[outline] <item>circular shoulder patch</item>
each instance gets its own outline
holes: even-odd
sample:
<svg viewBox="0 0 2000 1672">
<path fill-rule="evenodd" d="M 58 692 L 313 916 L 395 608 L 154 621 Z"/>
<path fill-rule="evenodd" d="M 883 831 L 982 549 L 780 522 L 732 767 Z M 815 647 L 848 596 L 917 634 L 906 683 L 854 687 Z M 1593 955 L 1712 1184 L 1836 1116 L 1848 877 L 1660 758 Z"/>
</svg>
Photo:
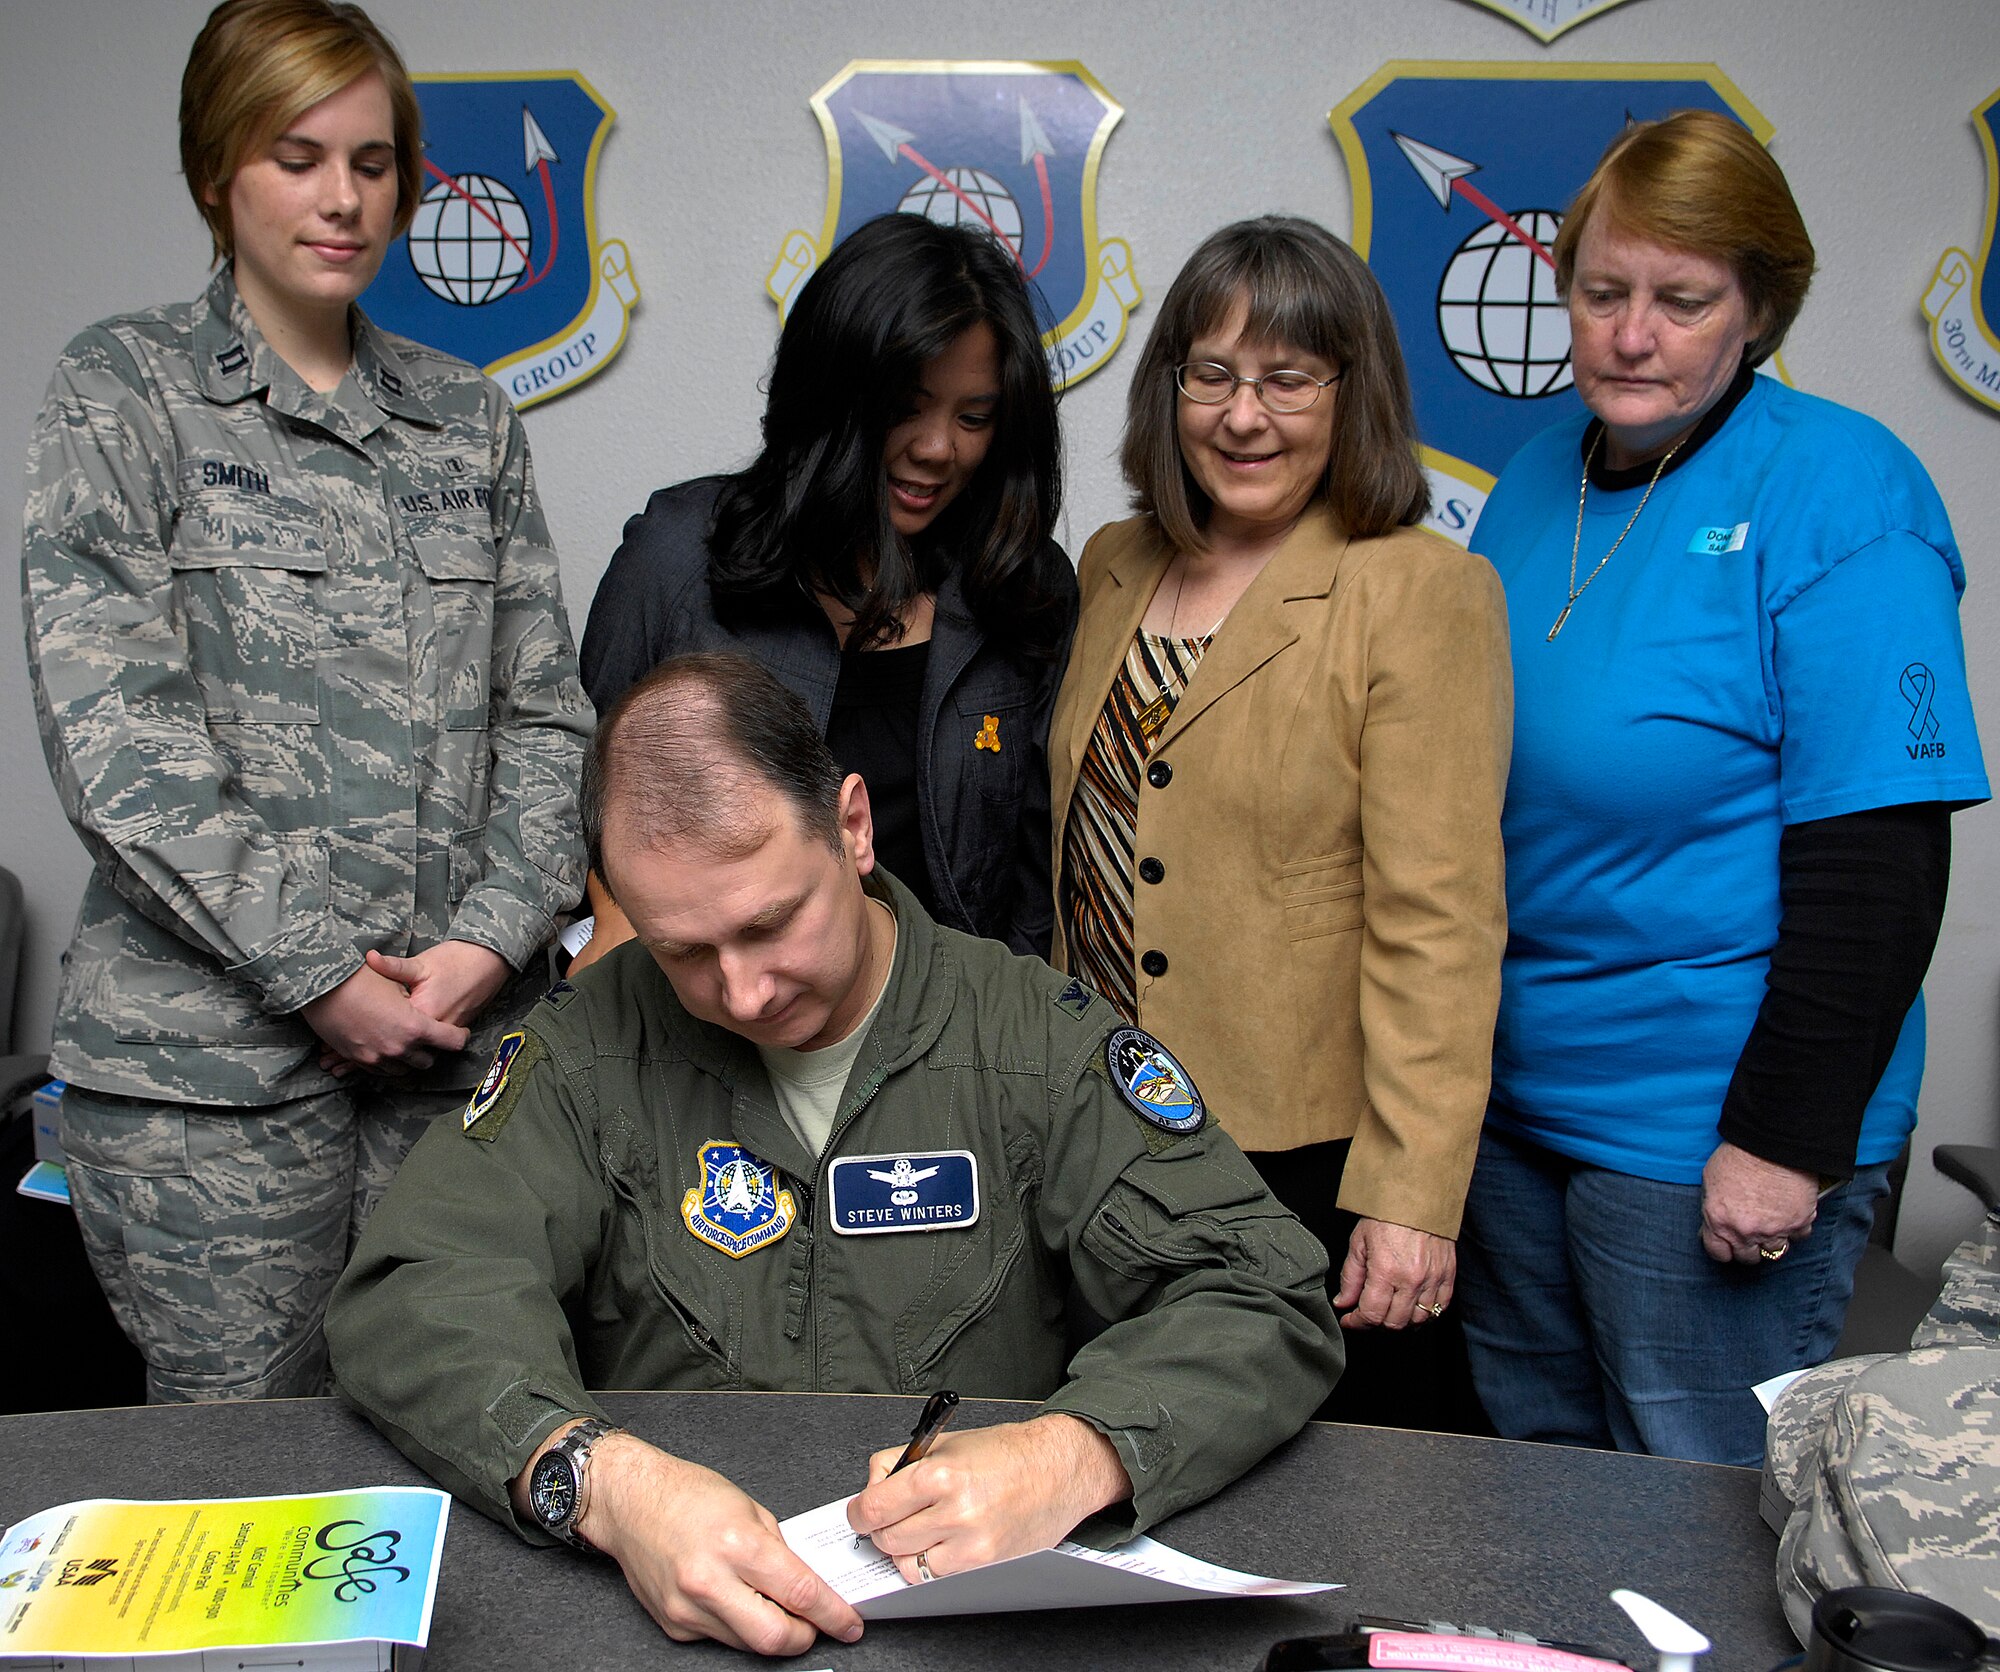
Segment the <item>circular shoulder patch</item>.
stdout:
<svg viewBox="0 0 2000 1672">
<path fill-rule="evenodd" d="M 1199 1131 L 1206 1120 L 1206 1106 L 1186 1070 L 1160 1042 L 1141 1029 L 1126 1027 L 1114 1031 L 1105 1042 L 1106 1061 L 1112 1082 L 1135 1114 L 1161 1130 L 1180 1135 Z"/>
</svg>

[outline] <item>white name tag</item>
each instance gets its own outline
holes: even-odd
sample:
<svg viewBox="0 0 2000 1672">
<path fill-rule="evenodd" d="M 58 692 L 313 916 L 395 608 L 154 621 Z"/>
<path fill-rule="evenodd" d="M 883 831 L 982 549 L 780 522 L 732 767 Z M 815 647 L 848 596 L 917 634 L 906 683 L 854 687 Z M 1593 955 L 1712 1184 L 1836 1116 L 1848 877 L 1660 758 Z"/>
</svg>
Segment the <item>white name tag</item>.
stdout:
<svg viewBox="0 0 2000 1672">
<path fill-rule="evenodd" d="M 1742 550 L 1746 544 L 1749 525 L 1745 522 L 1730 527 L 1716 526 L 1698 529 L 1690 541 L 1686 551 L 1693 555 L 1724 555 Z"/>
<path fill-rule="evenodd" d="M 976 1160 L 970 1151 L 957 1151 L 840 1157 L 829 1164 L 830 1220 L 834 1233 L 850 1236 L 963 1229 L 977 1223 L 980 1208 Z"/>
</svg>

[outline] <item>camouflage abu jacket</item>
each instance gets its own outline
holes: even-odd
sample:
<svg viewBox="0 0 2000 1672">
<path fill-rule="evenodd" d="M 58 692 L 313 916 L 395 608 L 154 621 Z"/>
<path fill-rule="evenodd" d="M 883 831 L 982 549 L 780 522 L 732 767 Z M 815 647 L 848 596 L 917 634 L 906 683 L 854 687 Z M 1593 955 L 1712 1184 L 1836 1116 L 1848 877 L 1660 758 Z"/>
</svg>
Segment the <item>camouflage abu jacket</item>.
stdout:
<svg viewBox="0 0 2000 1672">
<path fill-rule="evenodd" d="M 1808 1644 L 1813 1606 L 1829 1590 L 1860 1584 L 1922 1594 L 1961 1611 L 1990 1633 L 2000 1632 L 2000 1216 L 1989 1215 L 1945 1262 L 1943 1290 L 1913 1334 L 1909 1353 L 1841 1358 L 1806 1372 L 1783 1391 L 1770 1414 L 1762 1489 L 1763 1519 L 1782 1535 L 1776 1567 L 1780 1599 L 1799 1642 Z"/>
<path fill-rule="evenodd" d="M 452 937 L 481 943 L 522 968 L 581 890 L 583 859 L 574 797 L 590 717 L 519 419 L 494 384 L 463 363 L 379 331 L 355 310 L 355 369 L 333 394 L 312 392 L 260 337 L 224 268 L 201 300 L 110 320 L 79 335 L 62 356 L 29 450 L 23 564 L 28 661 L 45 751 L 62 805 L 95 861 L 65 965 L 55 1032 L 54 1071 L 98 1091 L 235 1106 L 273 1103 L 331 1087 L 299 1008 L 352 974 L 369 946 L 401 955 Z M 484 1064 L 477 1041 L 432 1078 L 466 1084 Z"/>
<path fill-rule="evenodd" d="M 810 1156 L 782 1116 L 753 1046 L 686 1013 L 642 946 L 626 944 L 532 1011 L 460 1121 L 438 1120 L 418 1143 L 361 1239 L 328 1310 L 326 1332 L 338 1388 L 437 1480 L 510 1525 L 507 1487 L 541 1438 L 568 1415 L 603 1415 L 587 1388 L 932 1392 L 1039 1400 L 1105 1431 L 1135 1485 L 1126 1525 L 1144 1527 L 1216 1491 L 1302 1427 L 1343 1363 L 1320 1246 L 1270 1194 L 1232 1141 L 1211 1119 L 1182 1135 L 1146 1122 L 1113 1086 L 1108 1061 L 1122 1025 L 1105 1001 L 1040 962 L 936 925 L 900 884 L 869 879 L 898 916 L 898 945 L 881 1007 L 851 1071 L 824 1155 Z M 1070 1283 L 1095 1313 L 1116 1322 L 1071 1357 L 1064 1336 Z"/>
</svg>

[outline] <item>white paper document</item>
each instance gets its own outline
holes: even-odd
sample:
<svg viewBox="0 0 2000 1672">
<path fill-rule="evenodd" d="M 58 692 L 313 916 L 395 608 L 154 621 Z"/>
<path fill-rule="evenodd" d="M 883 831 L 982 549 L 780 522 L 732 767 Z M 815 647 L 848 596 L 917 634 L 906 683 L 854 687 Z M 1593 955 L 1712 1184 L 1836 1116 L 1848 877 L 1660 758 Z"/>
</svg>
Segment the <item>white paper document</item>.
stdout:
<svg viewBox="0 0 2000 1672">
<path fill-rule="evenodd" d="M 1782 1373 L 1754 1386 L 1751 1390 L 1768 1414 L 1773 1410 L 1778 1399 L 1792 1383 L 1808 1372 L 1803 1368 Z"/>
<path fill-rule="evenodd" d="M 921 1584 L 910 1585 L 869 1539 L 857 1541 L 846 1519 L 847 1498 L 782 1521 L 780 1531 L 789 1546 L 867 1620 L 1241 1597 L 1297 1596 L 1339 1588 L 1330 1584 L 1276 1580 L 1214 1566 L 1142 1535 L 1106 1552 L 1071 1543 Z"/>
</svg>

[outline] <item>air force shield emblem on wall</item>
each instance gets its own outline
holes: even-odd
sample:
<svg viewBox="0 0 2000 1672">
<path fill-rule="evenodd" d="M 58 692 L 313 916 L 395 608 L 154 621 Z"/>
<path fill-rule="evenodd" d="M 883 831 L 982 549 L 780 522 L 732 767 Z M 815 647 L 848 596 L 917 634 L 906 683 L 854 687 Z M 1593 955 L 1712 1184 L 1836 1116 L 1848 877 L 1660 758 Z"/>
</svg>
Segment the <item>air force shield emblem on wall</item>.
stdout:
<svg viewBox="0 0 2000 1672">
<path fill-rule="evenodd" d="M 1428 525 L 1464 545 L 1499 471 L 1530 436 L 1576 411 L 1567 309 L 1557 293 L 1552 248 L 1565 206 L 1588 177 L 1604 147 L 1629 121 L 1658 119 L 1680 109 L 1704 108 L 1736 118 L 1766 143 L 1772 128 L 1715 66 L 1692 64 L 1559 64 L 1390 62 L 1332 111 L 1328 119 L 1347 161 L 1354 198 L 1352 245 L 1369 263 L 1389 298 L 1406 356 L 1433 499 Z"/>
<path fill-rule="evenodd" d="M 1932 350 L 1944 372 L 1976 399 L 2000 412 L 2000 261 L 1996 261 L 1996 223 L 2000 223 L 2000 90 L 1996 90 L 1972 115 L 1987 168 L 1987 194 L 1979 257 L 1975 260 L 1960 249 L 1948 249 L 1939 261 L 1923 301 L 1923 312 L 1930 321 Z"/>
<path fill-rule="evenodd" d="M 941 223 L 980 225 L 1006 244 L 1038 297 L 1052 381 L 1061 389 L 1104 365 L 1124 336 L 1127 315 L 1142 297 L 1126 241 L 1098 237 L 1095 197 L 1102 152 L 1123 111 L 1080 63 L 854 61 L 811 97 L 828 149 L 828 190 L 824 222 L 817 238 L 802 230 L 790 233 L 766 281 L 782 317 L 819 262 L 856 226 L 886 212 L 915 212 Z"/>
<path fill-rule="evenodd" d="M 503 75 L 414 77 L 424 117 L 426 187 L 409 231 L 391 249 L 361 305 L 379 325 L 478 364 L 521 409 L 577 386 L 607 365 L 621 347 L 638 293 L 625 244 L 597 236 L 594 194 L 597 159 L 616 114 L 575 71 Z"/>
<path fill-rule="evenodd" d="M 1626 0 L 1471 0 L 1475 4 L 1506 17 L 1547 43 L 1576 25 L 1626 2 Z"/>
</svg>

